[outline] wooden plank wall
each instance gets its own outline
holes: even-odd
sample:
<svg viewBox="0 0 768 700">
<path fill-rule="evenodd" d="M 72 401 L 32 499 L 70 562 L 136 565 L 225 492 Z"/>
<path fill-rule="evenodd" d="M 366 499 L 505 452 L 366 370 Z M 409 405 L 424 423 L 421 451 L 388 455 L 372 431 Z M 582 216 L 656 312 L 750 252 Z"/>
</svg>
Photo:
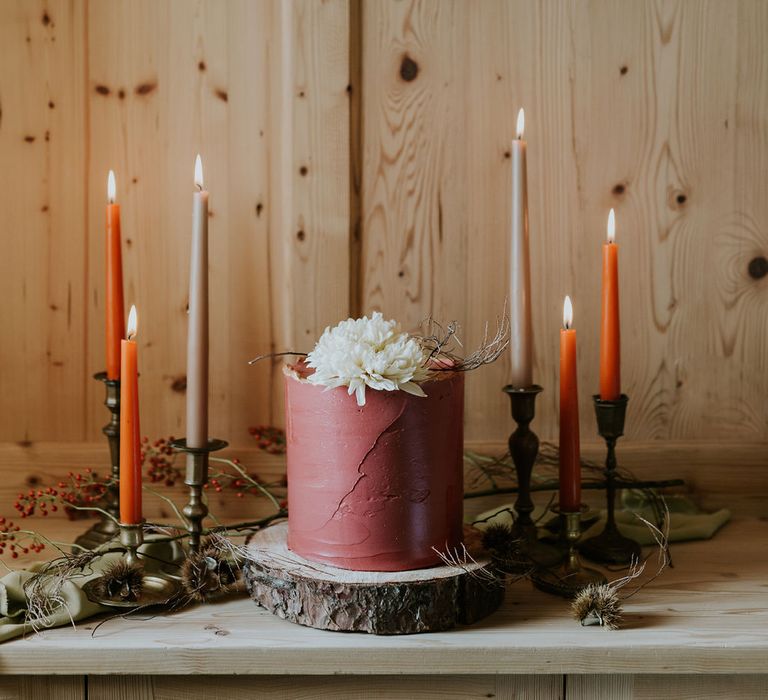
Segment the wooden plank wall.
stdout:
<svg viewBox="0 0 768 700">
<path fill-rule="evenodd" d="M 363 29 L 363 308 L 380 307 L 412 324 L 429 313 L 462 321 L 469 345 L 478 342 L 484 321 L 500 313 L 505 297 L 509 167 L 507 153 L 519 107 L 525 107 L 529 160 L 536 378 L 544 387 L 537 424 L 542 435 L 555 436 L 558 336 L 564 294 L 572 295 L 579 338 L 582 426 L 586 435 L 595 434 L 590 396 L 597 389 L 600 256 L 608 208 L 616 207 L 621 258 L 624 388 L 631 398 L 627 435 L 636 439 L 765 439 L 768 434 L 768 280 L 749 277 L 749 262 L 768 254 L 768 208 L 760 175 L 768 166 L 768 52 L 768 7 L 762 2 L 553 2 L 448 0 L 439 2 L 366 2 Z M 468 434 L 477 440 L 497 440 L 509 428 L 507 398 L 501 394 L 508 363 L 502 362 L 468 381 Z"/>
<path fill-rule="evenodd" d="M 211 371 L 212 433 L 246 444 L 248 425 L 281 423 L 282 378 L 276 365 L 246 366 L 248 358 L 276 349 L 306 347 L 323 327 L 348 314 L 350 299 L 349 7 L 346 2 L 155 1 L 11 0 L 0 5 L 0 210 L 6 213 L 0 262 L 0 292 L 6 300 L 0 358 L 0 442 L 99 441 L 105 418 L 103 388 L 90 377 L 103 367 L 105 177 L 110 167 L 116 171 L 123 221 L 126 302 L 138 305 L 140 325 L 142 428 L 150 436 L 183 433 L 187 285 L 193 163 L 196 152 L 202 153 L 206 184 L 211 192 Z"/>
<path fill-rule="evenodd" d="M 90 376 L 103 367 L 103 227 L 106 172 L 114 167 L 124 216 L 126 298 L 139 306 L 144 433 L 155 436 L 183 431 L 185 314 L 193 159 L 201 151 L 212 204 L 212 432 L 238 445 L 248 444 L 247 425 L 281 422 L 281 379 L 277 365 L 246 366 L 246 359 L 269 350 L 307 349 L 324 326 L 352 312 L 380 309 L 411 327 L 428 315 L 461 322 L 465 344 L 472 347 L 503 308 L 506 286 L 508 148 L 518 107 L 525 106 L 529 156 L 536 378 L 544 387 L 536 429 L 545 439 L 556 436 L 557 341 L 563 295 L 572 294 L 578 331 L 583 433 L 595 435 L 589 395 L 597 388 L 600 252 L 608 207 L 616 207 L 621 254 L 624 388 L 631 398 L 627 435 L 637 441 L 764 443 L 768 437 L 768 200 L 763 192 L 768 163 L 768 5 L 761 1 L 530 2 L 526 0 L 293 0 L 108 0 L 5 0 L 0 6 L 0 209 L 3 213 L 0 293 L 4 299 L 0 351 L 0 442 L 96 442 L 105 419 L 102 389 Z M 511 428 L 502 387 L 509 369 L 506 358 L 468 381 L 467 439 L 500 444 Z"/>
</svg>

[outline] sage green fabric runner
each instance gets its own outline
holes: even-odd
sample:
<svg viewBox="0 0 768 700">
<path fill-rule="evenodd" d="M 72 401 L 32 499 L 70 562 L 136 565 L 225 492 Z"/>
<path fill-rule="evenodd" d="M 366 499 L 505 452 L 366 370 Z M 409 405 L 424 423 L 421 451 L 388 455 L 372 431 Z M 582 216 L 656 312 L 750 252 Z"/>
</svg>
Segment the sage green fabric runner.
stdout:
<svg viewBox="0 0 768 700">
<path fill-rule="evenodd" d="M 65 582 L 62 586 L 59 595 L 63 602 L 52 615 L 36 622 L 37 630 L 68 625 L 100 613 L 115 611 L 89 601 L 81 587 L 84 583 L 103 574 L 105 569 L 121 557 L 120 553 L 110 553 L 96 559 L 80 575 Z M 27 570 L 14 571 L 0 578 L 0 642 L 34 632 L 33 626 L 26 622 L 27 602 L 23 586 L 45 563 L 40 563 Z M 138 551 L 154 558 L 144 558 L 146 572 L 150 572 L 162 565 L 154 559 L 164 561 L 174 561 L 180 556 L 181 550 L 177 542 L 153 542 L 149 540 Z"/>
<path fill-rule="evenodd" d="M 725 508 L 714 512 L 705 512 L 698 508 L 690 498 L 680 495 L 664 496 L 670 515 L 669 542 L 677 542 L 710 538 L 731 519 L 731 512 Z M 657 515 L 647 494 L 639 490 L 627 490 L 621 492 L 621 503 L 615 514 L 617 526 L 621 533 L 644 545 L 654 545 L 655 541 L 650 529 L 634 514 L 638 514 L 650 522 L 656 524 Z M 513 504 L 506 504 L 480 514 L 474 520 L 477 527 L 483 530 L 492 523 L 512 524 Z M 592 514 L 598 515 L 598 520 L 585 531 L 583 539 L 597 534 L 605 527 L 606 512 L 602 510 Z M 542 524 L 550 519 L 543 506 L 538 506 L 532 514 L 533 520 Z"/>
</svg>

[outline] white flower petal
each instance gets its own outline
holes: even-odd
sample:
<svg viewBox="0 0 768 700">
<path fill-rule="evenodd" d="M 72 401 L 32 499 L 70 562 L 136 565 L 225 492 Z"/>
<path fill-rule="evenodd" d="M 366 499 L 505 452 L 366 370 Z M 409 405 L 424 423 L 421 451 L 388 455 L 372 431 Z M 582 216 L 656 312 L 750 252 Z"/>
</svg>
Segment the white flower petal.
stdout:
<svg viewBox="0 0 768 700">
<path fill-rule="evenodd" d="M 307 365 L 316 371 L 308 377 L 311 383 L 331 388 L 346 386 L 350 395 L 355 394 L 359 405 L 365 405 L 365 387 L 380 391 L 393 391 L 402 389 L 414 395 L 423 396 L 423 392 L 417 382 L 427 379 L 430 374 L 426 368 L 427 355 L 418 340 L 402 332 L 394 321 L 386 321 L 380 312 L 374 312 L 370 318 L 348 319 L 331 328 L 326 328 L 313 350 L 307 357 Z"/>
<path fill-rule="evenodd" d="M 407 382 L 399 385 L 400 389 L 412 395 L 420 397 L 426 397 L 427 395 L 419 385 L 413 382 Z"/>
</svg>

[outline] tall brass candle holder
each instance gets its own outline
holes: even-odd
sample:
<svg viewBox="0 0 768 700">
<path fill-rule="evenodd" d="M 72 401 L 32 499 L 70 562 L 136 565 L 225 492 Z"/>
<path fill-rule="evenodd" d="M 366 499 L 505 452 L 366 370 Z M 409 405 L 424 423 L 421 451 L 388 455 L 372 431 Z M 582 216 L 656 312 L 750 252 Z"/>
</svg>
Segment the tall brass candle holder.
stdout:
<svg viewBox="0 0 768 700">
<path fill-rule="evenodd" d="M 579 558 L 577 544 L 581 536 L 581 525 L 582 513 L 586 511 L 585 505 L 579 511 L 569 512 L 563 512 L 556 506 L 551 509 L 560 516 L 562 525 L 561 530 L 567 546 L 567 556 L 564 562 L 556 569 L 540 569 L 533 574 L 532 579 L 535 587 L 542 591 L 563 597 L 572 598 L 582 589 L 588 585 L 606 583 L 606 578 L 598 571 L 583 566 Z"/>
<path fill-rule="evenodd" d="M 168 605 L 181 590 L 180 583 L 157 572 L 145 572 L 139 549 L 144 542 L 143 523 L 133 524 L 122 523 L 118 526 L 120 543 L 126 549 L 122 561 L 126 568 L 117 573 L 113 570 L 100 577 L 91 580 L 83 585 L 83 590 L 90 601 L 107 607 L 123 609 L 132 609 L 157 605 Z M 137 581 L 141 581 L 139 585 L 135 585 Z"/>
<path fill-rule="evenodd" d="M 641 547 L 639 543 L 621 534 L 617 527 L 615 519 L 615 500 L 617 485 L 615 446 L 618 439 L 623 435 L 628 397 L 623 394 L 616 401 L 601 400 L 599 395 L 593 395 L 599 434 L 604 438 L 607 448 L 605 471 L 607 502 L 607 518 L 605 527 L 601 533 L 588 539 L 579 548 L 584 556 L 594 561 L 613 564 L 628 564 L 641 558 Z"/>
<path fill-rule="evenodd" d="M 514 508 L 516 514 L 512 530 L 512 537 L 516 540 L 520 556 L 519 569 L 529 569 L 531 564 L 543 567 L 551 567 L 562 561 L 563 555 L 558 549 L 538 540 L 536 525 L 530 516 L 534 508 L 530 488 L 532 471 L 539 451 L 539 439 L 529 426 L 535 415 L 535 399 L 543 389 L 538 385 L 522 388 L 507 384 L 502 390 L 510 397 L 512 416 L 518 426 L 510 436 L 508 442 L 511 457 L 515 466 L 518 488 L 518 493 Z"/>
<path fill-rule="evenodd" d="M 188 503 L 183 510 L 183 514 L 187 522 L 187 527 L 189 534 L 189 547 L 192 552 L 199 549 L 202 531 L 202 523 L 208 512 L 208 508 L 203 497 L 203 488 L 208 480 L 209 454 L 227 447 L 228 443 L 222 440 L 210 439 L 205 447 L 188 447 L 185 439 L 172 441 L 171 445 L 174 449 L 187 453 L 186 462 L 186 473 L 185 484 L 189 486 L 190 495 Z"/>
<path fill-rule="evenodd" d="M 75 543 L 81 547 L 91 550 L 115 538 L 118 532 L 117 521 L 119 517 L 119 491 L 118 484 L 119 480 L 120 432 L 120 380 L 109 379 L 106 372 L 95 373 L 94 378 L 104 383 L 106 391 L 106 395 L 104 403 L 111 415 L 110 420 L 102 429 L 103 434 L 107 437 L 110 455 L 111 479 L 103 498 L 100 507 L 114 517 L 101 516 L 99 521 L 76 539 Z"/>
</svg>

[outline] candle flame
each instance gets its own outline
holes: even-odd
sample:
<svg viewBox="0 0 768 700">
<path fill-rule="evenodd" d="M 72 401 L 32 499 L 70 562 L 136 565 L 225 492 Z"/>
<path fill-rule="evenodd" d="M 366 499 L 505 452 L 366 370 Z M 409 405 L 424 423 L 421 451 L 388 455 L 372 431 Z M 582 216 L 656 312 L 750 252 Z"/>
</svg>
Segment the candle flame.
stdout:
<svg viewBox="0 0 768 700">
<path fill-rule="evenodd" d="M 135 305 L 132 305 L 129 314 L 127 324 L 126 338 L 129 340 L 133 340 L 137 333 L 137 314 Z"/>
<path fill-rule="evenodd" d="M 108 203 L 112 204 L 115 202 L 116 192 L 116 186 L 115 175 L 113 170 L 109 170 L 108 177 L 107 185 Z"/>
<path fill-rule="evenodd" d="M 566 330 L 570 329 L 572 325 L 573 321 L 573 312 L 572 303 L 570 297 L 566 296 L 564 301 L 563 314 L 563 325 Z"/>
<path fill-rule="evenodd" d="M 194 178 L 194 182 L 198 189 L 202 190 L 204 182 L 203 179 L 203 171 L 201 157 L 198 153 L 195 161 Z"/>
<path fill-rule="evenodd" d="M 615 213 L 612 207 L 609 212 L 607 223 L 607 239 L 609 243 L 615 243 Z"/>
<path fill-rule="evenodd" d="M 517 119 L 517 139 L 521 139 L 523 138 L 525 122 L 524 110 L 522 107 L 519 111 Z"/>
</svg>

